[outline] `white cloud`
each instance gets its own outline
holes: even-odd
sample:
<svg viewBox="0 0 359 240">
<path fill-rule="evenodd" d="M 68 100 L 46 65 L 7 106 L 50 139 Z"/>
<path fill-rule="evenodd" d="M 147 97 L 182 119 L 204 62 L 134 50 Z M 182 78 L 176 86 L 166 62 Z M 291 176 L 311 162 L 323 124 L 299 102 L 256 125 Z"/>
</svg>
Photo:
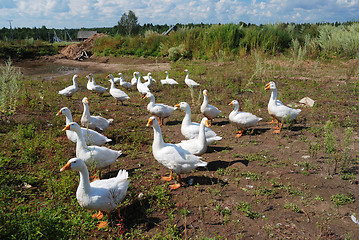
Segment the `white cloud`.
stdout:
<svg viewBox="0 0 359 240">
<path fill-rule="evenodd" d="M 194 23 L 237 23 L 241 21 L 253 24 L 283 22 L 301 22 L 342 21 L 358 20 L 359 0 L 303 0 L 299 1 L 279 0 L 134 0 L 130 1 L 125 0 L 14 0 L 2 0 L 0 4 L 0 14 L 2 21 L 0 27 L 8 27 L 7 19 L 14 19 L 13 23 L 18 27 L 40 27 L 44 25 L 50 28 L 61 28 L 65 26 L 69 28 L 90 27 L 110 27 L 116 25 L 123 13 L 131 10 L 135 12 L 140 24 L 149 23 L 157 24 Z"/>
</svg>

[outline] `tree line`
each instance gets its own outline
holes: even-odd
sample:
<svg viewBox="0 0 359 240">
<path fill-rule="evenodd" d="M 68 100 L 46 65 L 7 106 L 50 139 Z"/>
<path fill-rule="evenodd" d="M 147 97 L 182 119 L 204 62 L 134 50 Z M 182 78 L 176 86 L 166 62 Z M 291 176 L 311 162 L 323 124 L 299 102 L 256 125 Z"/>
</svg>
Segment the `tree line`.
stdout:
<svg viewBox="0 0 359 240">
<path fill-rule="evenodd" d="M 112 27 L 92 28 L 83 28 L 63 29 L 47 28 L 46 26 L 30 28 L 26 27 L 20 28 L 5 28 L 0 29 L 0 41 L 23 40 L 29 39 L 53 42 L 58 38 L 63 41 L 76 40 L 78 31 L 82 30 L 91 31 L 96 31 L 99 33 L 104 33 L 111 36 L 119 35 L 122 36 L 144 35 L 148 31 L 156 32 L 161 34 L 168 30 L 171 26 L 165 24 L 161 25 L 157 24 L 155 25 L 151 23 L 141 25 L 138 23 L 138 19 L 134 12 L 130 10 L 128 13 L 123 13 L 117 25 Z M 203 23 L 197 24 L 189 23 L 191 24 L 177 24 L 177 27 L 181 28 L 185 27 L 189 29 L 197 27 L 208 27 L 212 25 Z M 317 23 L 313 25 L 330 24 L 334 26 L 345 25 L 351 24 L 353 22 L 346 22 L 344 23 L 337 22 L 333 23 Z M 238 25 L 245 27 L 256 26 L 257 25 L 243 22 L 239 22 Z M 302 29 L 304 25 L 308 29 L 312 24 L 294 24 L 298 29 Z M 264 25 L 258 25 L 260 27 Z M 292 23 L 287 23 L 286 25 Z"/>
</svg>

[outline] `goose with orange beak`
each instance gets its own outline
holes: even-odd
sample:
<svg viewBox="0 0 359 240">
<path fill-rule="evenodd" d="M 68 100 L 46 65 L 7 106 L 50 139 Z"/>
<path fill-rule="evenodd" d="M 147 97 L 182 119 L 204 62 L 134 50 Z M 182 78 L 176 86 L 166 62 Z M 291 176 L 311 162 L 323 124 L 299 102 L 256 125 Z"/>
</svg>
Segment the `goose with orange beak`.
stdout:
<svg viewBox="0 0 359 240">
<path fill-rule="evenodd" d="M 239 129 L 236 133 L 237 133 L 236 137 L 241 137 L 245 129 L 252 127 L 254 127 L 258 122 L 262 120 L 262 118 L 260 118 L 252 114 L 252 113 L 239 111 L 239 103 L 237 100 L 233 100 L 228 104 L 234 106 L 234 110 L 229 114 L 229 120 L 237 125 L 238 130 Z"/>
<path fill-rule="evenodd" d="M 209 104 L 208 103 L 208 99 L 207 94 L 208 96 L 208 92 L 207 90 L 203 90 L 203 93 L 204 99 L 200 109 L 202 114 L 210 120 L 210 122 L 209 126 L 213 125 L 212 124 L 213 119 L 218 116 L 221 112 L 218 108 L 213 106 Z"/>
<path fill-rule="evenodd" d="M 159 124 L 161 127 L 164 123 L 164 119 L 167 118 L 173 114 L 173 112 L 178 108 L 167 105 L 159 103 L 155 103 L 155 98 L 153 94 L 152 93 L 148 93 L 143 97 L 145 98 L 149 98 L 150 100 L 150 101 L 147 106 L 147 110 L 152 114 L 158 117 L 159 119 Z"/>
<path fill-rule="evenodd" d="M 112 96 L 114 97 L 116 101 L 116 106 L 118 103 L 119 100 L 123 106 L 123 101 L 130 99 L 130 97 L 123 91 L 117 88 L 116 88 L 114 80 L 114 76 L 111 74 L 110 74 L 106 77 L 110 79 L 111 86 L 109 91 L 111 95 Z"/>
<path fill-rule="evenodd" d="M 205 126 L 208 126 L 208 120 L 205 116 L 204 118 L 202 118 L 199 129 L 199 133 L 197 138 L 188 140 L 184 140 L 179 143 L 175 144 L 178 146 L 186 150 L 195 155 L 200 155 L 204 154 L 207 150 L 208 145 L 209 145 L 206 139 L 205 132 Z"/>
<path fill-rule="evenodd" d="M 272 118 L 272 122 L 274 123 L 274 119 L 278 120 L 277 121 L 277 126 L 273 129 L 275 129 L 274 133 L 280 133 L 281 130 L 283 126 L 284 121 L 289 121 L 293 120 L 298 116 L 301 111 L 301 109 L 294 109 L 287 106 L 282 103 L 281 101 L 277 100 L 277 91 L 276 84 L 272 81 L 268 83 L 267 82 L 265 89 L 272 92 L 268 103 L 268 113 L 270 114 Z"/>
<path fill-rule="evenodd" d="M 79 78 L 79 75 L 77 74 L 76 73 L 73 77 L 72 82 L 73 80 L 73 85 L 71 85 L 59 91 L 58 94 L 68 97 L 72 97 L 74 93 L 78 91 L 79 90 L 78 85 L 76 81 L 77 78 Z"/>
<path fill-rule="evenodd" d="M 186 102 L 181 102 L 175 105 L 175 107 L 179 108 L 185 112 L 185 115 L 182 121 L 181 128 L 181 132 L 183 136 L 187 139 L 193 139 L 198 138 L 200 126 L 200 124 L 195 122 L 192 122 L 191 117 L 191 110 L 190 105 Z M 222 137 L 217 135 L 214 131 L 207 127 L 205 127 L 205 132 L 206 140 L 208 145 L 212 144 L 214 141 L 218 141 L 222 139 Z"/>
<path fill-rule="evenodd" d="M 185 83 L 186 83 L 188 87 L 192 88 L 200 86 L 200 84 L 189 78 L 189 71 L 190 70 L 186 69 L 183 71 L 186 72 Z"/>
<path fill-rule="evenodd" d="M 60 172 L 67 170 L 79 171 L 80 175 L 80 181 L 76 193 L 76 197 L 78 202 L 80 206 L 86 209 L 99 211 L 99 213 L 91 215 L 93 218 L 102 219 L 104 214 L 107 213 L 109 220 L 111 217 L 111 213 L 115 211 L 120 202 L 125 198 L 127 191 L 129 183 L 127 170 L 119 170 L 117 176 L 113 178 L 102 180 L 97 180 L 90 183 L 89 178 L 89 173 L 85 163 L 82 159 L 78 158 L 73 158 L 68 161 L 66 165 L 60 169 Z M 108 225 L 108 221 L 103 221 L 98 224 L 98 227 L 104 227 Z"/>
<path fill-rule="evenodd" d="M 157 120 L 154 116 L 149 118 L 146 126 L 152 126 L 154 133 L 154 138 L 152 146 L 152 150 L 154 158 L 160 163 L 167 168 L 171 170 L 171 173 L 169 177 L 162 177 L 163 180 L 170 181 L 173 179 L 173 172 L 177 174 L 178 180 L 177 184 L 170 185 L 171 190 L 177 189 L 183 185 L 181 174 L 188 173 L 194 169 L 198 167 L 207 167 L 207 162 L 202 161 L 201 158 L 192 154 L 186 150 L 174 144 L 165 143 L 162 137 L 161 129 Z"/>
<path fill-rule="evenodd" d="M 84 109 L 81 119 L 81 125 L 87 128 L 90 128 L 96 130 L 105 131 L 109 126 L 109 124 L 113 122 L 113 119 L 107 119 L 101 116 L 98 116 L 90 115 L 89 104 L 87 96 L 82 99 L 82 101 Z"/>
<path fill-rule="evenodd" d="M 95 145 L 100 146 L 104 145 L 104 144 L 112 141 L 112 140 L 101 134 L 91 129 L 85 128 L 81 128 L 82 132 L 83 137 L 84 136 L 86 144 L 91 145 Z M 64 115 L 66 120 L 66 125 L 72 122 L 73 122 L 73 120 L 71 112 L 69 108 L 65 107 L 64 107 L 59 110 L 59 112 L 55 116 Z M 66 130 L 66 134 L 69 140 L 75 143 L 77 142 L 77 136 L 75 132 L 68 130 Z"/>
<path fill-rule="evenodd" d="M 169 74 L 168 71 L 163 72 L 166 74 L 166 78 L 161 80 L 160 80 L 162 85 L 176 85 L 179 83 L 172 78 L 169 78 Z"/>
<path fill-rule="evenodd" d="M 122 151 L 114 150 L 108 148 L 103 146 L 88 146 L 85 141 L 81 128 L 76 122 L 70 122 L 62 131 L 69 130 L 73 131 L 77 134 L 76 153 L 76 157 L 81 158 L 85 162 L 87 166 L 97 169 L 102 169 L 109 166 L 113 164 L 116 160 L 122 153 Z"/>
</svg>

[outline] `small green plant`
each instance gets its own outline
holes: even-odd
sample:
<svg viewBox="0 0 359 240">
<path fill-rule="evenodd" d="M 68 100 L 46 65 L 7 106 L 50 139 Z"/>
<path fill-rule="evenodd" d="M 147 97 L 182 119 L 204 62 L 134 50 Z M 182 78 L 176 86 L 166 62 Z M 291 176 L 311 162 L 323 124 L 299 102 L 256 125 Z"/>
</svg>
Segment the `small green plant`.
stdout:
<svg viewBox="0 0 359 240">
<path fill-rule="evenodd" d="M 323 197 L 322 197 L 318 195 L 317 194 L 314 198 L 315 200 L 320 201 L 324 201 Z"/>
<path fill-rule="evenodd" d="M 331 200 L 334 204 L 337 207 L 348 204 L 353 203 L 355 202 L 355 198 L 353 194 L 352 193 L 348 193 L 347 195 L 340 193 L 339 194 L 333 195 L 331 196 Z"/>
<path fill-rule="evenodd" d="M 328 164 L 334 166 L 333 173 L 334 175 L 336 172 L 338 161 L 336 160 L 338 160 L 336 156 L 337 150 L 335 146 L 336 142 L 336 139 L 334 133 L 334 124 L 329 120 L 328 120 L 325 125 L 324 128 L 325 135 L 324 136 L 324 149 L 328 156 Z M 330 174 L 330 167 L 328 167 L 328 174 Z"/>
<path fill-rule="evenodd" d="M 245 216 L 249 217 L 251 219 L 259 218 L 260 216 L 260 214 L 256 212 L 251 209 L 250 203 L 242 201 L 240 201 L 235 205 L 235 209 L 244 213 L 245 213 Z"/>
<path fill-rule="evenodd" d="M 293 211 L 293 212 L 300 213 L 303 211 L 298 207 L 298 205 L 294 203 L 285 203 L 284 206 L 285 209 L 289 209 Z"/>
</svg>

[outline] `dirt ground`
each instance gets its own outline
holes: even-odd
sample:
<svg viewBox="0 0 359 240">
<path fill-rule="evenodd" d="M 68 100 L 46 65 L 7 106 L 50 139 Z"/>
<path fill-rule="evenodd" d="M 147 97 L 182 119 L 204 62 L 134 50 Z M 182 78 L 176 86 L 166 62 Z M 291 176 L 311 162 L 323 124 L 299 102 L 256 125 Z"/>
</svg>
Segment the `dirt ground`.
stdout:
<svg viewBox="0 0 359 240">
<path fill-rule="evenodd" d="M 221 117 L 215 119 L 212 128 L 223 139 L 210 147 L 202 157 L 208 164 L 208 168 L 197 170 L 182 176 L 186 186 L 171 192 L 171 197 L 175 203 L 174 219 L 170 219 L 165 208 L 146 215 L 142 212 L 133 212 L 139 209 L 140 201 L 135 201 L 129 206 L 121 209 L 127 229 L 136 228 L 154 236 L 158 231 L 164 231 L 170 223 L 180 231 L 183 239 L 196 239 L 202 237 L 236 239 L 359 239 L 359 226 L 351 220 L 351 214 L 359 214 L 358 201 L 335 208 L 330 196 L 340 193 L 346 194 L 350 192 L 358 199 L 359 193 L 357 177 L 358 165 L 354 164 L 351 169 L 355 176 L 350 182 L 342 179 L 340 174 L 328 175 L 328 168 L 332 167 L 327 162 L 327 156 L 322 150 L 312 155 L 309 149 L 309 143 L 317 141 L 312 127 L 316 127 L 330 114 L 325 110 L 326 106 L 323 97 L 316 96 L 320 104 L 313 116 L 313 108 L 303 107 L 296 123 L 289 128 L 285 126 L 284 130 L 278 135 L 273 133 L 272 125 L 267 123 L 270 119 L 264 102 L 261 111 L 255 114 L 265 118 L 253 130 L 249 130 L 240 138 L 235 138 L 235 127 L 228 119 L 228 114 L 232 111 L 232 107 L 227 105 L 232 97 L 220 95 L 221 100 L 210 95 L 210 102 L 222 110 Z M 126 153 L 120 159 L 120 165 L 132 174 L 145 174 L 144 179 L 132 182 L 133 197 L 141 193 L 142 186 L 166 184 L 158 176 L 168 175 L 169 171 L 155 161 L 151 153 L 153 130 L 145 127 L 149 115 L 146 111 L 146 100 L 141 100 L 134 90 L 130 90 L 131 101 L 124 106 L 115 106 L 112 97 L 105 95 L 102 104 L 108 111 L 108 116 L 116 119 L 112 129 L 129 126 L 129 122 L 135 119 L 143 123 L 143 127 L 138 129 L 145 139 L 151 139 L 138 151 L 146 153 L 136 156 Z M 159 73 L 171 69 L 171 64 L 163 59 L 154 59 L 94 57 L 86 61 L 77 61 L 65 59 L 44 59 L 37 61 L 15 63 L 27 77 L 53 80 L 65 76 L 69 76 L 75 72 L 84 76 L 90 72 L 99 75 L 134 69 L 144 73 L 151 72 Z M 180 126 L 184 113 L 176 110 L 162 128 L 165 141 L 178 142 L 184 139 L 180 132 Z M 170 88 L 162 88 L 157 81 L 154 93 L 160 96 L 161 102 L 172 105 L 180 101 L 190 102 L 190 99 L 180 99 L 170 95 Z M 80 100 L 83 96 L 90 95 L 83 86 L 72 107 L 82 112 Z M 351 148 L 355 157 L 358 149 L 357 126 L 355 125 L 355 140 Z M 119 145 L 124 137 L 124 132 L 116 137 L 116 132 L 110 132 L 110 136 Z M 61 71 L 47 71 L 54 65 L 69 66 Z M 198 122 L 201 116 L 197 110 L 193 110 L 192 120 Z M 336 88 L 332 91 L 341 91 L 338 84 L 331 82 L 330 87 Z M 353 100 L 343 99 L 352 107 L 358 103 Z M 304 75 L 307 70 L 304 65 L 298 75 Z M 64 103 L 71 103 L 71 99 L 58 103 L 60 108 Z M 332 106 L 338 104 L 339 99 L 328 103 Z M 324 80 L 323 84 L 315 85 L 319 88 L 328 83 Z M 121 116 L 114 114 L 121 108 Z M 110 172 L 117 170 L 115 165 Z M 298 76 L 294 78 L 306 81 Z M 270 93 L 266 94 L 267 101 Z M 93 107 L 93 111 L 100 110 Z M 59 109 L 52 109 L 54 113 Z"/>
</svg>

